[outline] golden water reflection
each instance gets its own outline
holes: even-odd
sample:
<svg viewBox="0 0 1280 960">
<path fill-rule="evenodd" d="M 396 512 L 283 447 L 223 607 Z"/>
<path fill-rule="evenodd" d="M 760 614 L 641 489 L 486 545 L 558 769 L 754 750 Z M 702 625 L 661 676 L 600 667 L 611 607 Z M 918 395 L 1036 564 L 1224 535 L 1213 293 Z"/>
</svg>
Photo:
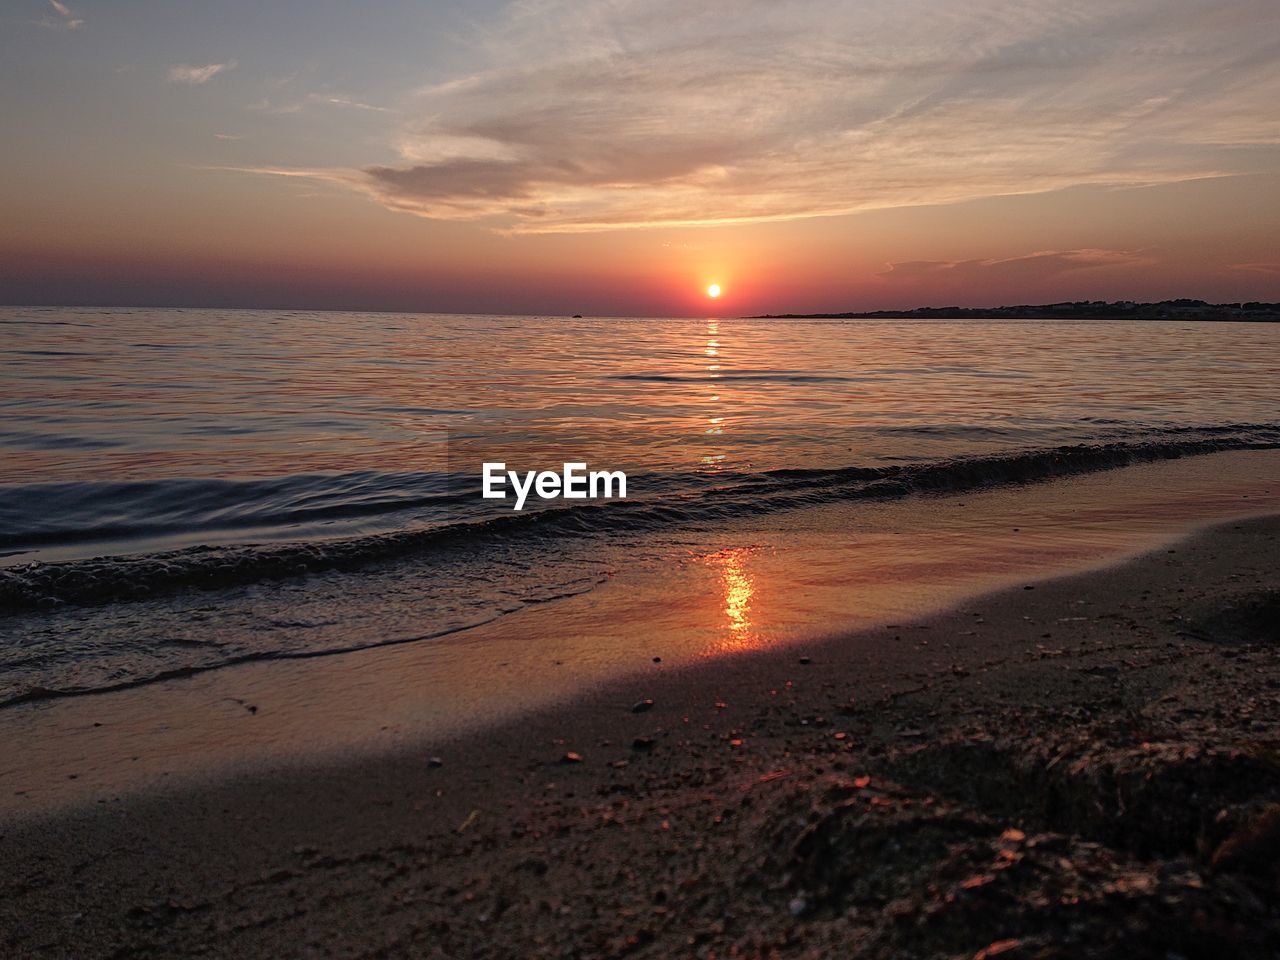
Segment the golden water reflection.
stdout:
<svg viewBox="0 0 1280 960">
<path fill-rule="evenodd" d="M 748 568 L 748 561 L 760 548 L 748 546 L 725 549 L 703 557 L 704 561 L 717 570 L 720 580 L 726 638 L 718 647 L 719 651 L 756 646 L 752 630 L 751 607 L 756 590 L 754 577 Z"/>
<path fill-rule="evenodd" d="M 718 321 L 714 319 L 708 319 L 707 338 L 705 353 L 708 358 L 715 358 L 719 356 L 720 342 L 718 338 Z M 725 420 L 724 416 L 712 416 L 707 418 L 708 425 L 704 431 L 706 435 L 715 436 L 723 434 L 723 425 Z M 705 369 L 709 379 L 713 381 L 720 379 L 720 363 L 712 362 L 706 365 Z M 709 402 L 718 404 L 721 398 L 717 391 L 710 396 Z M 724 459 L 722 454 L 715 462 L 718 467 L 720 460 Z M 703 457 L 703 464 L 708 463 L 707 458 Z"/>
</svg>

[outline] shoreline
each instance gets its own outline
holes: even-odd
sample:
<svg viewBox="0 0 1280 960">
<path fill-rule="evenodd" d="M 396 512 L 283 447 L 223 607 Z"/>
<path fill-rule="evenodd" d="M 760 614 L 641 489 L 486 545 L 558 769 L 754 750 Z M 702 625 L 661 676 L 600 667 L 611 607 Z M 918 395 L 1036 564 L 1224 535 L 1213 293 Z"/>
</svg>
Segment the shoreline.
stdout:
<svg viewBox="0 0 1280 960">
<path fill-rule="evenodd" d="M 713 535 L 709 532 L 637 564 L 629 551 L 618 574 L 589 592 L 541 604 L 440 640 L 386 645 L 321 657 L 253 661 L 136 688 L 32 702 L 0 710 L 0 820 L 98 803 L 117 804 L 154 789 L 173 790 L 183 783 L 209 783 L 256 768 L 303 767 L 376 755 L 401 755 L 440 740 L 494 727 L 576 698 L 622 678 L 655 679 L 697 662 L 731 659 L 752 650 L 790 649 L 937 612 L 1002 587 L 1110 565 L 1214 522 L 1280 510 L 1280 452 L 1239 451 L 1136 466 L 1059 481 L 877 504 L 831 505 Z M 294 617 L 300 594 L 281 590 L 237 600 L 235 594 L 195 594 L 176 605 L 110 608 L 52 616 L 42 632 L 110 630 L 142 644 L 208 636 L 208 624 L 250 624 L 265 617 Z M 415 572 L 409 567 L 385 588 L 367 577 L 320 582 L 310 613 L 347 625 L 345 639 L 389 601 L 403 611 L 391 626 L 419 635 L 421 612 L 398 589 Z"/>
<path fill-rule="evenodd" d="M 1122 301 L 1063 301 L 1046 304 L 1028 304 L 987 307 L 918 307 L 910 309 L 800 314 L 791 313 L 758 315 L 746 319 L 901 319 L 934 320 L 977 319 L 1033 320 L 1232 322 L 1275 322 L 1280 320 L 1280 304 L 1255 301 L 1248 302 L 1212 303 L 1202 300 L 1183 298 L 1152 302 Z"/>
<path fill-rule="evenodd" d="M 1269 643 L 1280 586 L 1280 516 L 1225 524 L 1137 561 L 964 600 L 959 609 L 798 648 L 776 648 L 611 683 L 563 704 L 415 753 L 252 774 L 1 828 L 7 884 L 3 925 L 18 956 L 104 956 L 129 949 L 145 955 L 293 955 L 310 938 L 312 954 L 417 956 L 616 955 L 656 956 L 769 947 L 786 956 L 820 956 L 837 943 L 865 956 L 974 954 L 996 942 L 1079 935 L 1110 957 L 1176 933 L 1259 957 L 1277 941 L 1277 916 L 1251 892 L 1270 875 L 1237 849 L 1275 842 L 1254 821 L 1280 794 L 1261 745 L 1280 741 L 1279 672 Z M 1059 887 L 1075 889 L 1076 909 L 1043 897 Z M 1112 789 L 1133 794 L 1117 810 Z"/>
</svg>

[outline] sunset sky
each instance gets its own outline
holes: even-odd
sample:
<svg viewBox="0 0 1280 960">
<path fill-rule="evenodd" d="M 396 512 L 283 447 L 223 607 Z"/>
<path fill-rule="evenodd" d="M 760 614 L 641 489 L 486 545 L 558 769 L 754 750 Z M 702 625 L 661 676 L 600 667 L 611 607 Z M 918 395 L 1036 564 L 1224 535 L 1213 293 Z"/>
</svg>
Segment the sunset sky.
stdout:
<svg viewBox="0 0 1280 960">
<path fill-rule="evenodd" d="M 1280 5 L 1274 0 L 681 0 L 553 0 L 366 3 L 112 0 L 5 0 L 0 9 L 0 303 L 247 306 L 624 315 L 705 315 L 710 282 L 725 290 L 713 309 L 724 314 L 1183 296 L 1280 301 Z"/>
</svg>

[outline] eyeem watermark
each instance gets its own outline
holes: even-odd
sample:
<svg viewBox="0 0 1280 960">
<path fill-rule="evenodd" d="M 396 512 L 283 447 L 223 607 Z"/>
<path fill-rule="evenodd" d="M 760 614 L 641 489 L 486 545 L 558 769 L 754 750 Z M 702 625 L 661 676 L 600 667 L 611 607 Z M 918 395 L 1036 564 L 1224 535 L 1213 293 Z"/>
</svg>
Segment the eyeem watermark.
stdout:
<svg viewBox="0 0 1280 960">
<path fill-rule="evenodd" d="M 564 463 L 560 474 L 553 471 L 528 471 L 522 475 L 519 471 L 507 470 L 504 462 L 484 462 L 483 467 L 483 499 L 506 499 L 508 495 L 506 488 L 509 482 L 515 496 L 514 510 L 521 511 L 531 491 L 542 499 L 603 499 L 626 498 L 626 474 L 621 471 L 588 471 L 586 463 Z"/>
</svg>

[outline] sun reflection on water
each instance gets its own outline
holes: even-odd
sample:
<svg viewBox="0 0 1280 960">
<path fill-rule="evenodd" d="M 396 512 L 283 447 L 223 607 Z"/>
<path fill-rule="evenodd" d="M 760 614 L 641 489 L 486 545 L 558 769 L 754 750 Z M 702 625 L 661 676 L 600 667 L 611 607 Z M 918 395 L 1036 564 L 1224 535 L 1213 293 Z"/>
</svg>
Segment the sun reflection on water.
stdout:
<svg viewBox="0 0 1280 960">
<path fill-rule="evenodd" d="M 709 319 L 707 329 L 707 343 L 705 349 L 705 353 L 708 358 L 714 358 L 719 356 L 720 341 L 718 339 L 718 320 Z M 719 416 L 708 417 L 708 425 L 704 432 L 708 435 L 719 435 L 723 433 L 724 416 Z M 709 379 L 713 381 L 720 379 L 720 363 L 712 362 L 706 365 L 706 371 Z M 718 392 L 710 396 L 710 402 L 717 403 L 721 400 Z"/>
<path fill-rule="evenodd" d="M 719 650 L 742 648 L 756 645 L 752 629 L 751 608 L 756 589 L 754 576 L 748 571 L 748 561 L 758 548 L 749 546 L 722 550 L 704 557 L 704 561 L 716 569 L 719 574 L 723 606 L 724 623 L 727 633 L 723 642 L 717 646 Z"/>
</svg>

